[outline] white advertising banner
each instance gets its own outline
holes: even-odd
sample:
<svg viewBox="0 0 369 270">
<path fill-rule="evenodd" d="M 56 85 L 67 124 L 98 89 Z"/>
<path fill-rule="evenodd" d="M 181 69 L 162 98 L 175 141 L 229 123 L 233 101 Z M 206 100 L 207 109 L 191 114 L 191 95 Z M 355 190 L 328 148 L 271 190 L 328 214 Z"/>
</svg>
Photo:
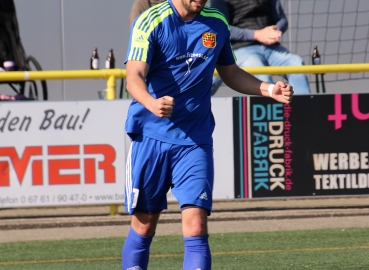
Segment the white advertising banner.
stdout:
<svg viewBox="0 0 369 270">
<path fill-rule="evenodd" d="M 124 120 L 126 116 L 127 106 L 122 106 L 122 101 L 82 101 L 78 102 L 0 102 L 0 208 L 63 205 L 90 204 L 110 204 L 123 202 L 125 162 L 125 141 Z"/>
<path fill-rule="evenodd" d="M 0 208 L 48 206 L 84 205 L 93 204 L 124 204 L 125 159 L 131 142 L 123 129 L 130 100 L 92 101 L 30 102 L 0 102 Z M 214 199 L 230 199 L 234 198 L 232 98 L 212 98 L 212 104 L 216 125 L 214 133 L 214 156 L 215 168 Z M 169 201 L 177 201 L 169 190 L 167 197 Z"/>
</svg>

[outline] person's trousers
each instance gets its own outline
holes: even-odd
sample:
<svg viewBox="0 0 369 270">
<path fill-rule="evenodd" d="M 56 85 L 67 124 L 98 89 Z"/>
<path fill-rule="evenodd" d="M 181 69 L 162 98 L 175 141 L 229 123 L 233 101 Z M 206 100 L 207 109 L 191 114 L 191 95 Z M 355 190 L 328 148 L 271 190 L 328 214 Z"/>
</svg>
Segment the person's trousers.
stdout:
<svg viewBox="0 0 369 270">
<path fill-rule="evenodd" d="M 299 66 L 304 65 L 303 59 L 298 55 L 292 53 L 282 46 L 278 45 L 265 46 L 263 45 L 257 44 L 243 47 L 233 50 L 237 59 L 236 64 L 240 67 L 279 66 Z M 293 88 L 295 94 L 309 94 L 310 90 L 308 80 L 306 74 L 286 74 L 287 82 L 294 87 Z M 214 95 L 223 82 L 219 76 L 213 76 L 212 95 Z M 271 75 L 256 75 L 254 76 L 265 82 L 273 83 L 273 79 Z"/>
</svg>

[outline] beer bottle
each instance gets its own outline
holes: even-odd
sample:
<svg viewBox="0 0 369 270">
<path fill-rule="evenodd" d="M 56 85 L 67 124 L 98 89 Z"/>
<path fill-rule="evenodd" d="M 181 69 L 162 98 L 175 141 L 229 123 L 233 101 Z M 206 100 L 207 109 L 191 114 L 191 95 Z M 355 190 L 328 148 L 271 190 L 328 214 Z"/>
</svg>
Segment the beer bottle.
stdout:
<svg viewBox="0 0 369 270">
<path fill-rule="evenodd" d="M 95 70 L 99 69 L 99 58 L 96 46 L 93 50 L 92 55 L 90 61 L 90 69 Z"/>
<path fill-rule="evenodd" d="M 315 45 L 313 50 L 312 59 L 312 64 L 315 65 L 320 65 L 321 63 L 321 57 L 319 52 L 318 49 L 317 45 Z M 320 85 L 319 79 L 319 75 L 320 75 L 321 79 L 322 89 L 322 93 L 325 93 L 325 88 L 324 73 L 322 73 L 318 74 L 315 74 L 316 84 L 316 90 L 318 94 L 320 91 L 320 90 L 319 83 Z"/>
<path fill-rule="evenodd" d="M 113 49 L 110 49 L 110 50 L 106 59 L 105 64 L 105 68 L 108 69 L 114 69 L 115 67 L 115 58 L 113 53 Z"/>
<path fill-rule="evenodd" d="M 315 45 L 313 50 L 312 59 L 312 64 L 315 65 L 320 65 L 321 63 L 321 57 L 319 52 L 318 49 L 317 45 Z"/>
</svg>

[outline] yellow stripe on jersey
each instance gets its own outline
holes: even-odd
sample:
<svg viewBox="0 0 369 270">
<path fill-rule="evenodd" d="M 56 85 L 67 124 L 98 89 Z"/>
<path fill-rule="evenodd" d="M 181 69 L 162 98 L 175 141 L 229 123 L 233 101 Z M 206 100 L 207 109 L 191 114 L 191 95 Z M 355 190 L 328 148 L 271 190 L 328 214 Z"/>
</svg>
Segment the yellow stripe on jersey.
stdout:
<svg viewBox="0 0 369 270">
<path fill-rule="evenodd" d="M 152 32 L 165 18 L 173 13 L 170 4 L 167 2 L 162 2 L 164 3 L 158 4 L 143 12 L 136 21 L 132 31 L 131 44 L 129 50 L 129 55 L 127 60 L 137 60 L 145 62 L 147 61 L 147 55 L 150 43 L 149 37 Z"/>
</svg>

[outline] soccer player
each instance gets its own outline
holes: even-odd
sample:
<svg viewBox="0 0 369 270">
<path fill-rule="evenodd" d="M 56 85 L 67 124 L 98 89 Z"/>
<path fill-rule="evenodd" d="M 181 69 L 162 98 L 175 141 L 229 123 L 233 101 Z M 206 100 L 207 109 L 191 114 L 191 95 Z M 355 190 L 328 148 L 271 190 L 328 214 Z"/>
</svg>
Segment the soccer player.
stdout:
<svg viewBox="0 0 369 270">
<path fill-rule="evenodd" d="M 126 130 L 132 141 L 126 164 L 125 208 L 132 217 L 131 226 L 122 250 L 122 269 L 147 269 L 148 265 L 150 245 L 154 236 L 161 211 L 167 208 L 166 194 L 170 189 L 178 201 L 182 212 L 182 227 L 184 246 L 184 254 L 183 269 L 211 269 L 211 255 L 208 241 L 207 218 L 212 209 L 212 196 L 214 172 L 212 135 L 215 124 L 211 109 L 211 93 L 212 77 L 215 67 L 225 83 L 233 89 L 241 93 L 269 97 L 283 103 L 290 103 L 293 93 L 292 87 L 282 82 L 271 84 L 261 81 L 238 67 L 230 43 L 230 29 L 226 19 L 217 9 L 205 6 L 206 0 L 169 0 L 152 7 L 141 14 L 133 23 L 126 61 L 127 89 L 133 98 L 126 121 Z"/>
</svg>

